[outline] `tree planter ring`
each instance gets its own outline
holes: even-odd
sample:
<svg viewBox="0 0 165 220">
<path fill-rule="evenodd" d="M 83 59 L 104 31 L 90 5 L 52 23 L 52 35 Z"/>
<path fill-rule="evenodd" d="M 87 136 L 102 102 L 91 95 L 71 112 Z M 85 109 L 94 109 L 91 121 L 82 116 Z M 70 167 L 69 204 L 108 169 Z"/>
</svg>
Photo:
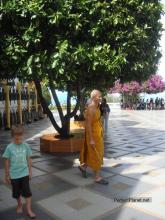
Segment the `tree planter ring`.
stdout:
<svg viewBox="0 0 165 220">
<path fill-rule="evenodd" d="M 64 153 L 65 152 L 71 152 L 71 153 L 75 152 L 79 152 L 82 147 L 84 143 L 84 134 L 83 132 L 79 132 L 77 133 L 73 133 L 74 136 L 70 138 L 66 139 L 60 139 L 56 137 L 56 134 L 49 134 L 43 135 L 40 139 L 40 151 L 43 152 L 48 152 L 53 153 L 60 152 Z"/>
<path fill-rule="evenodd" d="M 43 135 L 40 139 L 40 151 L 43 152 L 57 153 L 58 152 L 64 153 L 64 152 L 68 153 L 69 152 L 73 153 L 74 152 L 79 152 L 82 147 L 84 143 L 84 122 L 78 122 L 73 121 L 72 123 L 71 121 L 71 137 L 70 137 L 66 139 L 62 139 L 57 136 L 59 135 L 54 133 L 52 134 L 47 134 Z"/>
</svg>

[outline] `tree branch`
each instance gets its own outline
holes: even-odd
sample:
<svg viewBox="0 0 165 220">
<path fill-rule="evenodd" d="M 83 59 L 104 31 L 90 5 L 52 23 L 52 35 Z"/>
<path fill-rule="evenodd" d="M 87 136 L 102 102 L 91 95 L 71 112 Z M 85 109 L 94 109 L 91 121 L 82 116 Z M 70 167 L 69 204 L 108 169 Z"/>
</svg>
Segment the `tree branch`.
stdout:
<svg viewBox="0 0 165 220">
<path fill-rule="evenodd" d="M 53 81 L 52 77 L 50 73 L 48 73 L 49 80 L 49 84 L 52 95 L 54 100 L 57 107 L 57 108 L 59 115 L 62 125 L 63 125 L 64 121 L 64 116 L 62 108 L 60 103 L 56 92 L 55 89 L 53 82 Z"/>
<path fill-rule="evenodd" d="M 34 81 L 37 91 L 42 107 L 44 111 L 48 116 L 52 124 L 59 134 L 60 134 L 61 130 L 61 129 L 58 124 L 57 124 L 51 111 L 48 107 L 48 106 L 45 99 L 42 94 L 42 92 L 41 85 L 39 80 L 35 79 Z"/>
</svg>

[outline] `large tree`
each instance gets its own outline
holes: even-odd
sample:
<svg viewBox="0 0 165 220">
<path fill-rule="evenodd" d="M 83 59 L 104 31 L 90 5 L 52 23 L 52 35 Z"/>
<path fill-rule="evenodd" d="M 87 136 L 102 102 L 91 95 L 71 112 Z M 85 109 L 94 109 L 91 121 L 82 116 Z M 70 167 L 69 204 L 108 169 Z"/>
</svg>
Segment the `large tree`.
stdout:
<svg viewBox="0 0 165 220">
<path fill-rule="evenodd" d="M 61 136 L 69 136 L 69 124 L 70 118 L 74 116 L 78 108 L 79 102 L 81 98 L 81 91 L 88 90 L 94 88 L 108 89 L 117 78 L 123 81 L 136 80 L 142 80 L 148 77 L 151 73 L 155 72 L 160 55 L 159 48 L 159 41 L 161 29 L 160 18 L 162 8 L 158 0 L 113 0 L 111 1 L 99 0 L 22 0 L 2 0 L 1 5 L 0 28 L 0 65 L 1 77 L 12 77 L 16 75 L 27 80 L 34 80 L 42 106 L 47 113 L 53 125 Z M 56 103 L 61 121 L 61 127 L 57 124 L 42 95 L 41 81 L 46 79 Z M 65 116 L 56 94 L 55 89 L 60 89 L 68 91 L 67 106 L 67 112 Z M 70 102 L 73 92 L 77 97 L 77 103 L 74 110 L 71 113 L 71 106 Z"/>
</svg>

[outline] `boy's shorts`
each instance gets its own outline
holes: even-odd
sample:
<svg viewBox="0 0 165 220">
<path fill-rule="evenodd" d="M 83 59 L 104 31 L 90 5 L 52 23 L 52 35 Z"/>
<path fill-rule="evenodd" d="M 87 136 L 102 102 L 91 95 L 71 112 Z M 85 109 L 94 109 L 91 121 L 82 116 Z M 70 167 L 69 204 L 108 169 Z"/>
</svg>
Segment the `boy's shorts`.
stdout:
<svg viewBox="0 0 165 220">
<path fill-rule="evenodd" d="M 26 176 L 21 178 L 15 179 L 11 179 L 12 190 L 12 194 L 13 198 L 14 198 L 18 199 L 21 195 L 26 198 L 31 197 L 32 195 L 30 188 L 29 181 L 29 176 Z"/>
</svg>

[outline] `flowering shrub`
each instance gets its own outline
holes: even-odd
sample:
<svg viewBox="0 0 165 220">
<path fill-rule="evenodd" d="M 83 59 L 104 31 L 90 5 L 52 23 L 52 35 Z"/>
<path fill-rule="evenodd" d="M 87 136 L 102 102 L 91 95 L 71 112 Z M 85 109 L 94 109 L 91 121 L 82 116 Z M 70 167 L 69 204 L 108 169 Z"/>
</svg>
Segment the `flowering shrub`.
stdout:
<svg viewBox="0 0 165 220">
<path fill-rule="evenodd" d="M 115 81 L 114 85 L 111 89 L 110 87 L 109 93 L 121 93 L 122 89 L 122 83 L 121 85 L 120 80 L 116 80 L 118 81 Z"/>
<path fill-rule="evenodd" d="M 135 81 L 132 81 L 127 83 L 121 84 L 119 80 L 116 81 L 113 88 L 110 88 L 109 92 L 112 93 L 124 93 L 130 95 L 137 94 L 142 92 L 151 93 L 156 93 L 161 92 L 165 90 L 165 83 L 160 75 L 151 75 L 151 76 L 148 80 L 144 82 L 140 85 L 139 82 Z"/>
<path fill-rule="evenodd" d="M 139 83 L 135 81 L 130 81 L 132 82 L 123 84 L 122 91 L 125 93 L 129 93 L 131 96 L 131 94 L 135 94 L 136 92 L 136 94 L 141 92 L 142 89 L 140 84 Z"/>
<path fill-rule="evenodd" d="M 161 76 L 159 75 L 152 75 L 149 79 L 142 84 L 143 90 L 144 92 L 149 93 L 156 93 L 161 92 L 165 90 L 165 82 L 163 81 Z"/>
</svg>

